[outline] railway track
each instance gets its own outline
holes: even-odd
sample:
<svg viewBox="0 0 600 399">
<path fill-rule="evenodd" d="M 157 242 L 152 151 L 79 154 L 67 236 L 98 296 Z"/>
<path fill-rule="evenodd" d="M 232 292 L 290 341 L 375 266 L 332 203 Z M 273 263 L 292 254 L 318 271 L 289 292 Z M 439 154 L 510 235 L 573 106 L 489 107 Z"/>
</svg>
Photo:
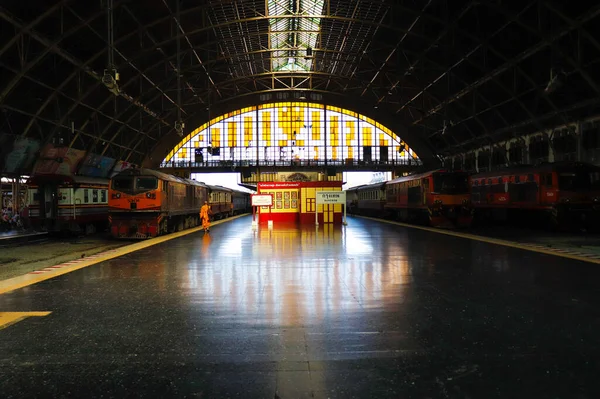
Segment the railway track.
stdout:
<svg viewBox="0 0 600 399">
<path fill-rule="evenodd" d="M 47 234 L 39 234 L 0 240 L 0 280 L 28 273 L 32 271 L 81 258 L 128 244 L 128 241 L 120 241 L 112 239 L 105 233 L 97 233 L 97 234 L 80 237 L 56 236 L 51 236 Z"/>
</svg>

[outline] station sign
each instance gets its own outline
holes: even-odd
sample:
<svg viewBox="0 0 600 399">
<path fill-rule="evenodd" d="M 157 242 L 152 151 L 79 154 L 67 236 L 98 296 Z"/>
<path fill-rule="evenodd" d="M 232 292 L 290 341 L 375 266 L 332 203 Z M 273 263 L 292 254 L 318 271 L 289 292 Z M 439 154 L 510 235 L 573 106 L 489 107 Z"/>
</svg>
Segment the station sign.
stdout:
<svg viewBox="0 0 600 399">
<path fill-rule="evenodd" d="M 346 204 L 346 191 L 316 191 L 316 204 Z"/>
<path fill-rule="evenodd" d="M 254 206 L 272 206 L 273 204 L 273 196 L 269 194 L 255 194 L 251 195 L 251 205 Z"/>
</svg>

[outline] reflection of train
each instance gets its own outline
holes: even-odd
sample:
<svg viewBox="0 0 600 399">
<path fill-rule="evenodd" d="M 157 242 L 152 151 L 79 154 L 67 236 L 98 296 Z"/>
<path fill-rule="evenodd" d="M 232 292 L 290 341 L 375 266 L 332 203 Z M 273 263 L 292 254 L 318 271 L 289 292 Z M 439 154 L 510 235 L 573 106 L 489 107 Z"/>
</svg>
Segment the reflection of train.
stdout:
<svg viewBox="0 0 600 399">
<path fill-rule="evenodd" d="M 347 204 L 349 213 L 361 214 L 406 221 L 425 223 L 434 226 L 469 226 L 472 219 L 472 208 L 469 201 L 468 182 L 468 175 L 463 172 L 454 172 L 439 169 L 425 173 L 402 177 L 386 182 L 355 187 L 347 190 Z"/>
<path fill-rule="evenodd" d="M 124 238 L 148 238 L 193 227 L 199 225 L 199 210 L 205 200 L 210 202 L 213 218 L 219 219 L 248 211 L 250 202 L 249 194 L 218 186 L 210 186 L 203 183 L 170 175 L 149 169 L 127 169 L 112 177 L 109 193 L 109 199 L 110 231 L 112 236 Z"/>
<path fill-rule="evenodd" d="M 28 191 L 29 217 L 32 227 L 47 230 L 51 232 L 63 231 L 92 233 L 106 228 L 108 217 L 108 179 L 77 176 L 45 175 L 33 175 L 28 182 Z"/>
<path fill-rule="evenodd" d="M 557 163 L 547 163 L 535 166 L 526 165 L 472 175 L 470 179 L 471 200 L 476 208 L 477 219 L 488 220 L 504 220 L 512 218 L 530 221 L 532 216 L 536 216 L 536 222 L 555 227 L 589 226 L 594 224 L 600 209 L 600 167 L 589 164 L 574 162 L 561 162 Z"/>
</svg>

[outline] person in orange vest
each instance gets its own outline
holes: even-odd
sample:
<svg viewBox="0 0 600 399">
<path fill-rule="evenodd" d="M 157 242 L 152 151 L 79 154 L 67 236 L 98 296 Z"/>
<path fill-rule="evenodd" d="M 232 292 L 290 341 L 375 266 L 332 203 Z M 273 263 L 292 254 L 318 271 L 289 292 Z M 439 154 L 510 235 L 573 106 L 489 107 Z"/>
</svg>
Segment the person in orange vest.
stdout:
<svg viewBox="0 0 600 399">
<path fill-rule="evenodd" d="M 202 221 L 202 228 L 203 228 L 205 232 L 209 232 L 210 224 L 210 212 L 211 214 L 210 207 L 207 201 L 205 201 L 203 206 L 201 208 L 200 213 L 200 217 Z"/>
</svg>

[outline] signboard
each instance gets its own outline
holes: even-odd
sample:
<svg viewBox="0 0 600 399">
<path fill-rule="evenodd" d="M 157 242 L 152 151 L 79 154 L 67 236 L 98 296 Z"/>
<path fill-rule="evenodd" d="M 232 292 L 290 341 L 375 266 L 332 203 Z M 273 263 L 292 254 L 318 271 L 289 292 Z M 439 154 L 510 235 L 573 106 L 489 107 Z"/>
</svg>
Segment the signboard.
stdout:
<svg viewBox="0 0 600 399">
<path fill-rule="evenodd" d="M 273 204 L 273 196 L 269 194 L 254 194 L 252 195 L 251 196 L 252 206 L 272 206 Z"/>
<path fill-rule="evenodd" d="M 346 204 L 346 191 L 316 191 L 316 204 Z"/>
<path fill-rule="evenodd" d="M 284 189 L 299 188 L 302 184 L 298 182 L 269 182 L 267 183 L 259 183 L 258 187 L 260 188 L 258 189 Z"/>
</svg>

